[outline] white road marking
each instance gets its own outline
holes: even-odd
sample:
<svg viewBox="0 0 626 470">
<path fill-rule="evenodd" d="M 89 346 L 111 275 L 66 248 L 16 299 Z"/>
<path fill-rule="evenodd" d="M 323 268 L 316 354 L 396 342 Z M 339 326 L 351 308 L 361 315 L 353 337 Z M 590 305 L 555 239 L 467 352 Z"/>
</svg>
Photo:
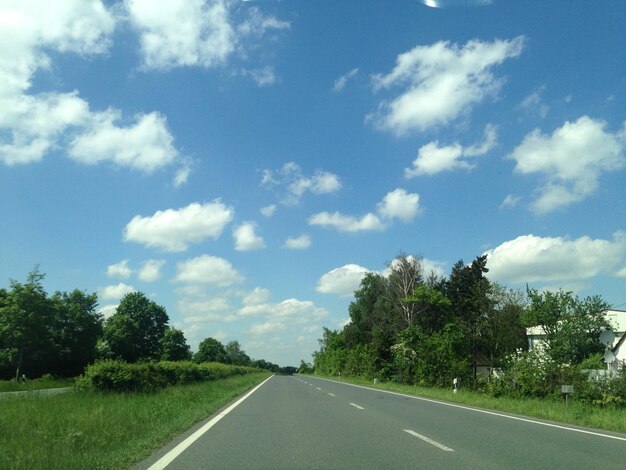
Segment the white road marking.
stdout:
<svg viewBox="0 0 626 470">
<path fill-rule="evenodd" d="M 429 438 L 414 431 L 405 429 L 404 431 L 440 449 L 444 451 L 450 452 L 454 452 L 454 450 Z"/>
<path fill-rule="evenodd" d="M 271 376 L 251 390 L 245 395 L 216 416 L 162 457 L 150 467 L 149 470 L 162 470 L 191 445 L 217 423 L 250 396 L 274 376 Z"/>
<path fill-rule="evenodd" d="M 335 395 L 334 394 L 329 392 L 328 395 L 332 396 L 333 397 L 337 396 Z"/>
<path fill-rule="evenodd" d="M 318 377 L 318 380 L 323 380 L 373 391 L 429 402 L 445 406 L 448 406 L 491 415 L 514 420 L 555 428 L 568 431 L 575 432 L 623 441 L 626 441 L 626 438 L 598 432 L 591 431 L 560 425 L 544 422 L 532 419 L 519 417 L 491 411 L 479 409 L 432 399 L 411 395 L 358 385 L 326 379 Z"/>
<path fill-rule="evenodd" d="M 360 410 L 364 410 L 365 408 L 358 405 L 354 403 L 348 403 L 352 406 Z"/>
</svg>

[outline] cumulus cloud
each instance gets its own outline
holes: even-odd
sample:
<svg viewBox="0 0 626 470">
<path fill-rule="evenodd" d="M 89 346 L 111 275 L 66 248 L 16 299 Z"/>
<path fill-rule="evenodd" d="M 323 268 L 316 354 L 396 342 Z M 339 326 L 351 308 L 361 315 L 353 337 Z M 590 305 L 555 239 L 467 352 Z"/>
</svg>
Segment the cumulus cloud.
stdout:
<svg viewBox="0 0 626 470">
<path fill-rule="evenodd" d="M 252 291 L 243 297 L 242 301 L 243 305 L 248 306 L 252 306 L 266 304 L 271 299 L 271 294 L 269 290 L 259 287 L 257 287 Z"/>
<path fill-rule="evenodd" d="M 277 209 L 277 205 L 273 204 L 272 205 L 264 206 L 260 211 L 262 215 L 268 218 L 273 216 Z"/>
<path fill-rule="evenodd" d="M 177 274 L 175 280 L 179 282 L 193 284 L 208 284 L 220 287 L 226 287 L 243 282 L 244 278 L 232 265 L 228 260 L 218 257 L 207 255 L 202 255 L 189 260 L 180 262 L 177 264 Z"/>
<path fill-rule="evenodd" d="M 413 161 L 412 168 L 405 168 L 404 173 L 406 178 L 411 178 L 423 175 L 433 175 L 445 171 L 449 171 L 457 169 L 464 169 L 469 170 L 474 168 L 475 164 L 470 161 L 469 158 L 483 155 L 490 151 L 496 144 L 496 131 L 494 125 L 488 125 L 485 129 L 483 141 L 468 147 L 464 147 L 457 143 L 446 146 L 440 146 L 438 141 L 431 142 L 423 146 L 419 149 L 417 158 Z"/>
<path fill-rule="evenodd" d="M 311 245 L 311 239 L 308 235 L 304 234 L 300 236 L 293 238 L 288 238 L 285 242 L 284 247 L 290 249 L 308 249 Z"/>
<path fill-rule="evenodd" d="M 415 193 L 409 193 L 403 189 L 399 188 L 389 192 L 377 206 L 378 215 L 386 219 L 393 219 L 397 218 L 405 222 L 409 222 L 414 219 L 419 209 L 419 195 Z"/>
<path fill-rule="evenodd" d="M 502 210 L 516 207 L 519 201 L 520 201 L 520 197 L 516 196 L 512 194 L 508 194 L 505 198 L 500 205 L 500 209 L 502 209 Z"/>
<path fill-rule="evenodd" d="M 173 138 L 167 128 L 165 117 L 155 112 L 143 115 L 137 116 L 135 124 L 127 127 L 119 127 L 114 123 L 121 118 L 121 113 L 116 111 L 106 111 L 92 116 L 92 123 L 87 131 L 78 135 L 70 144 L 68 154 L 71 158 L 82 163 L 94 165 L 104 161 L 110 161 L 121 167 L 127 167 L 149 173 L 172 163 L 177 159 L 178 153 L 173 144 Z"/>
<path fill-rule="evenodd" d="M 104 299 L 113 299 L 120 300 L 124 295 L 137 291 L 132 285 L 128 285 L 124 283 L 118 283 L 117 285 L 113 285 L 107 286 L 101 289 L 100 297 Z"/>
<path fill-rule="evenodd" d="M 107 266 L 107 276 L 113 278 L 119 278 L 126 279 L 130 277 L 132 273 L 132 269 L 128 266 L 129 260 L 123 260 L 118 263 Z"/>
<path fill-rule="evenodd" d="M 151 259 L 144 262 L 142 266 L 138 272 L 138 278 L 145 282 L 153 282 L 157 280 L 161 277 L 161 268 L 164 266 L 165 262 L 164 260 L 155 260 Z"/>
<path fill-rule="evenodd" d="M 379 128 L 401 135 L 413 130 L 425 131 L 435 126 L 447 124 L 489 97 L 496 97 L 504 81 L 493 76 L 492 69 L 506 60 L 520 55 L 524 45 L 524 37 L 518 37 L 511 40 L 496 40 L 492 42 L 473 40 L 462 46 L 441 41 L 428 46 L 419 46 L 398 56 L 394 69 L 386 75 L 378 74 L 373 77 L 374 89 L 378 91 L 400 87 L 404 88 L 399 96 L 381 102 L 377 114 L 369 116 Z"/>
<path fill-rule="evenodd" d="M 487 266 L 489 270 L 488 277 L 502 282 L 521 283 L 534 282 L 579 281 L 591 278 L 602 273 L 610 272 L 623 258 L 626 253 L 626 233 L 617 231 L 612 240 L 594 239 L 587 237 L 572 239 L 561 237 L 541 237 L 530 234 L 520 236 L 486 252 L 488 256 Z"/>
<path fill-rule="evenodd" d="M 194 203 L 179 209 L 168 209 L 164 211 L 157 211 L 151 216 L 146 217 L 137 215 L 127 224 L 124 230 L 124 240 L 136 242 L 152 248 L 159 248 L 166 251 L 173 252 L 185 251 L 190 244 L 202 242 L 208 238 L 216 239 L 220 237 L 225 226 L 231 222 L 234 216 L 234 210 L 217 199 L 208 203 Z"/>
<path fill-rule="evenodd" d="M 248 251 L 257 250 L 265 248 L 263 238 L 256 234 L 256 224 L 253 222 L 244 222 L 233 230 L 233 237 L 235 241 L 235 249 L 238 251 Z"/>
<path fill-rule="evenodd" d="M 143 66 L 147 69 L 168 69 L 187 66 L 197 66 L 208 68 L 224 65 L 237 50 L 245 57 L 245 40 L 250 37 L 255 44 L 267 31 L 289 29 L 289 23 L 264 15 L 255 7 L 245 9 L 246 17 L 238 21 L 238 4 L 230 0 L 171 0 L 155 8 L 153 0 L 126 0 L 125 4 L 131 23 L 139 31 Z"/>
<path fill-rule="evenodd" d="M 334 193 L 340 190 L 342 186 L 340 178 L 336 175 L 326 171 L 316 170 L 313 175 L 309 176 L 304 175 L 299 165 L 294 162 L 288 162 L 282 166 L 279 170 L 264 169 L 261 185 L 265 187 L 279 190 L 282 194 L 282 203 L 286 205 L 294 205 L 299 203 L 301 197 L 308 192 L 318 195 Z"/>
<path fill-rule="evenodd" d="M 550 135 L 543 134 L 537 129 L 525 136 L 522 142 L 508 157 L 516 161 L 515 171 L 522 174 L 540 174 L 546 182 L 539 188 L 540 196 L 531 204 L 531 209 L 538 214 L 545 214 L 580 201 L 595 193 L 599 185 L 599 178 L 605 172 L 615 171 L 624 168 L 626 161 L 624 157 L 624 139 L 620 132 L 613 134 L 605 130 L 606 123 L 584 116 L 573 122 L 567 122 Z"/>
<path fill-rule="evenodd" d="M 317 283 L 316 290 L 321 293 L 334 294 L 344 297 L 351 296 L 358 289 L 363 278 L 370 270 L 364 267 L 354 264 L 347 264 L 341 267 L 336 268 L 328 272 L 321 276 Z"/>
<path fill-rule="evenodd" d="M 419 211 L 419 195 L 416 193 L 408 193 L 405 189 L 398 188 L 386 194 L 381 202 L 377 203 L 377 213 L 375 214 L 370 212 L 360 217 L 341 214 L 340 212 L 323 212 L 312 215 L 308 220 L 308 224 L 332 228 L 344 232 L 348 232 L 371 231 L 376 230 L 380 231 L 385 230 L 394 219 L 399 219 L 406 223 L 412 221 Z"/>
<path fill-rule="evenodd" d="M 52 66 L 50 51 L 88 55 L 104 53 L 108 50 L 116 19 L 101 1 L 60 0 L 53 2 L 15 2 L 3 8 L 0 20 L 0 43 L 4 44 L 0 59 L 0 161 L 7 165 L 25 164 L 40 161 L 49 152 L 61 149 L 71 158 L 82 163 L 95 164 L 104 161 L 148 172 L 172 163 L 179 157 L 163 116 L 158 113 L 139 114 L 135 118 L 135 122 L 129 125 L 118 125 L 122 117 L 119 110 L 112 109 L 102 112 L 95 112 L 89 109 L 89 104 L 75 91 L 67 93 L 44 92 L 36 94 L 28 94 L 33 75 L 40 69 Z"/>
<path fill-rule="evenodd" d="M 106 319 L 107 319 L 116 313 L 117 308 L 120 304 L 109 304 L 102 306 L 98 311 L 98 313 L 102 314 L 105 320 Z"/>
</svg>

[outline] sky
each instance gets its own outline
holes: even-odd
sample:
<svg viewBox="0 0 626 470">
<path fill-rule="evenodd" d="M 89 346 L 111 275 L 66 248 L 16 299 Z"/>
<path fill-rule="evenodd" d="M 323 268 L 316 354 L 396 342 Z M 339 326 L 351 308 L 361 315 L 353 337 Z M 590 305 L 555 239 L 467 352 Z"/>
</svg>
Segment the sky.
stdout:
<svg viewBox="0 0 626 470">
<path fill-rule="evenodd" d="M 0 287 L 9 287 L 11 278 L 22 282 L 36 265 L 46 276 L 44 285 L 49 293 L 77 289 L 98 293 L 100 311 L 108 318 L 126 292 L 140 291 L 167 309 L 171 325 L 183 330 L 193 351 L 202 339 L 237 340 L 250 357 L 289 366 L 311 361 L 323 328 L 338 329 L 348 321 L 348 307 L 365 272 L 382 272 L 400 252 L 423 257 L 425 269 L 446 277 L 458 259 L 470 263 L 477 255 L 488 254 L 488 278 L 511 288 L 566 289 L 582 297 L 598 294 L 615 308 L 626 307 L 626 2 L 616 0 L 528 2 L 496 0 L 167 0 L 39 0 L 0 0 Z"/>
</svg>

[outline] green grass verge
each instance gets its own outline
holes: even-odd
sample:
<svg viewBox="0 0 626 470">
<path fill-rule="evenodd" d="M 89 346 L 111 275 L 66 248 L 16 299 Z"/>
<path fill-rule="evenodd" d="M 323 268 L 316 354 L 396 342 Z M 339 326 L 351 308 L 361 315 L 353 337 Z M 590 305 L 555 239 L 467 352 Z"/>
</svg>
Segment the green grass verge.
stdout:
<svg viewBox="0 0 626 470">
<path fill-rule="evenodd" d="M 25 391 L 38 390 L 43 389 L 56 388 L 71 387 L 74 383 L 74 379 L 52 379 L 40 378 L 38 379 L 28 380 L 24 383 L 13 381 L 0 381 L 0 393 L 4 392 Z"/>
<path fill-rule="evenodd" d="M 189 428 L 195 423 L 208 416 L 270 375 L 266 373 L 254 373 L 214 381 L 171 387 L 149 394 L 129 394 L 84 392 L 74 392 L 48 397 L 18 397 L 3 400 L 0 418 L 0 468 L 27 469 L 123 469 L 145 458 L 173 437 Z"/>
<path fill-rule="evenodd" d="M 626 434 L 626 409 L 617 407 L 600 407 L 573 401 L 567 404 L 563 401 L 558 401 L 543 399 L 517 399 L 506 397 L 493 397 L 466 389 L 461 389 L 456 395 L 451 390 L 405 385 L 389 382 L 375 384 L 370 380 L 351 378 L 315 375 L 311 377 L 322 377 L 343 382 L 367 386 L 373 388 L 391 391 L 482 408 L 558 422 L 618 432 Z"/>
</svg>

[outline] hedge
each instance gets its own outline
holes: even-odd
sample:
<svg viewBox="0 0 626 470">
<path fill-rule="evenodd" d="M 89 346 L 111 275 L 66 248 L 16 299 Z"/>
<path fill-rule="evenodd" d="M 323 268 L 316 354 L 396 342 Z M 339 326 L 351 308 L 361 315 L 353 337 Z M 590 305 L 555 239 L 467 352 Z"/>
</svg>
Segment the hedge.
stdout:
<svg viewBox="0 0 626 470">
<path fill-rule="evenodd" d="M 129 363 L 119 360 L 102 360 L 87 367 L 83 375 L 77 379 L 76 385 L 79 389 L 101 391 L 128 392 L 151 392 L 168 386 L 186 384 L 219 379 L 235 375 L 243 375 L 260 371 L 255 368 L 217 363 L 196 363 L 184 361 L 174 362 L 167 361 L 138 363 Z"/>
</svg>

